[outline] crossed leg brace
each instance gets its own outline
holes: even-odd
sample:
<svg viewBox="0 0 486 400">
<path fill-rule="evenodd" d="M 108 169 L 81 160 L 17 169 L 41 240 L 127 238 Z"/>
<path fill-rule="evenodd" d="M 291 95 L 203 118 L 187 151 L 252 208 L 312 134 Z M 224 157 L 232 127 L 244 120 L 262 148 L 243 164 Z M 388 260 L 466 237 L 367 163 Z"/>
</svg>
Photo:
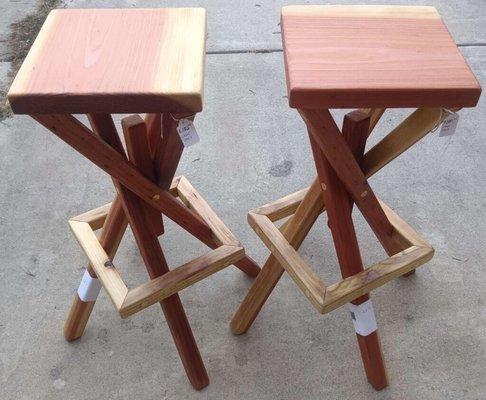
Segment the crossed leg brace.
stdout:
<svg viewBox="0 0 486 400">
<path fill-rule="evenodd" d="M 110 114 L 92 114 L 88 116 L 93 132 L 71 115 L 32 115 L 35 119 L 101 168 L 110 174 L 117 191 L 114 201 L 110 204 L 81 215 L 70 220 L 70 226 L 90 261 L 65 325 L 65 336 L 67 340 L 75 340 L 82 335 L 101 285 L 105 288 L 121 317 L 127 317 L 155 303 L 160 303 L 189 380 L 197 390 L 208 385 L 209 381 L 202 359 L 178 295 L 179 291 L 232 264 L 251 276 L 256 276 L 261 269 L 245 254 L 242 246 L 185 177 L 173 178 L 183 150 L 183 146 L 176 131 L 177 121 L 170 115 L 148 115 L 146 122 L 137 115 L 127 117 L 122 122 L 128 158 Z M 212 249 L 206 254 L 170 271 L 158 239 L 164 230 L 161 212 Z M 151 280 L 133 289 L 128 289 L 112 261 L 128 224 L 130 225 Z M 93 231 L 100 228 L 102 232 L 99 241 Z"/>
<path fill-rule="evenodd" d="M 286 270 L 305 295 L 320 313 L 327 313 L 349 302 L 356 318 L 362 312 L 373 321 L 355 322 L 357 337 L 368 381 L 378 390 L 387 386 L 387 377 L 378 336 L 368 292 L 399 276 L 410 274 L 419 266 L 431 259 L 435 250 L 386 205 L 377 198 L 366 180 L 423 137 L 447 116 L 440 108 L 432 109 L 418 109 L 364 155 L 366 141 L 385 109 L 370 109 L 354 111 L 345 116 L 341 133 L 328 110 L 299 110 L 307 126 L 318 176 L 310 187 L 263 206 L 249 213 L 248 218 L 249 223 L 269 249 L 271 254 L 233 318 L 231 325 L 233 333 L 240 334 L 248 330 L 283 273 Z M 327 211 L 328 219 L 343 279 L 327 287 L 299 255 L 297 251 L 317 218 L 323 211 Z M 351 215 L 353 204 L 357 206 L 390 257 L 364 270 Z M 272 222 L 291 216 L 279 229 Z"/>
</svg>

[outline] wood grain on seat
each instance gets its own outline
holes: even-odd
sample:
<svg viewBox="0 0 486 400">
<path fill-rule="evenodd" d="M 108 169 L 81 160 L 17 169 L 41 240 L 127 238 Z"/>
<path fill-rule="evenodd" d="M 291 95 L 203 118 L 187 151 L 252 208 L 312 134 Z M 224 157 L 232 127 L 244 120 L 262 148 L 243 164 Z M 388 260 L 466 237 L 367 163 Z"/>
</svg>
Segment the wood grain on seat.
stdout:
<svg viewBox="0 0 486 400">
<path fill-rule="evenodd" d="M 176 112 L 199 112 L 202 108 L 206 20 L 205 10 L 201 8 L 167 8 L 163 9 L 79 9 L 53 10 L 49 15 L 7 94 L 14 113 L 93 113 Z"/>
<path fill-rule="evenodd" d="M 481 92 L 480 86 L 460 52 L 435 8 L 418 6 L 287 6 L 282 8 L 282 32 L 290 107 L 300 108 L 409 107 L 471 107 L 476 105 Z"/>
</svg>

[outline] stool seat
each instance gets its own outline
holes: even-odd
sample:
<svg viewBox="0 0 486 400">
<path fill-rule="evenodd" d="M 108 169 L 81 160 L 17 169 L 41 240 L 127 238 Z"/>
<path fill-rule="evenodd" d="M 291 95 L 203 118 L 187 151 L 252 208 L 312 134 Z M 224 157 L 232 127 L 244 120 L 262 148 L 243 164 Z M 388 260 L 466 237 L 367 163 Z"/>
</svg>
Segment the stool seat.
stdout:
<svg viewBox="0 0 486 400">
<path fill-rule="evenodd" d="M 287 6 L 282 8 L 282 31 L 290 107 L 298 108 L 335 108 L 380 107 L 394 108 L 405 107 L 442 107 L 455 108 L 475 106 L 480 96 L 481 88 L 453 40 L 435 8 L 420 6 Z"/>
<path fill-rule="evenodd" d="M 8 98 L 13 111 L 18 114 L 48 114 L 65 113 L 78 114 L 96 111 L 102 113 L 167 112 L 194 113 L 202 110 L 205 42 L 205 10 L 201 8 L 162 8 L 156 9 L 67 9 L 51 11 L 9 91 Z"/>
</svg>

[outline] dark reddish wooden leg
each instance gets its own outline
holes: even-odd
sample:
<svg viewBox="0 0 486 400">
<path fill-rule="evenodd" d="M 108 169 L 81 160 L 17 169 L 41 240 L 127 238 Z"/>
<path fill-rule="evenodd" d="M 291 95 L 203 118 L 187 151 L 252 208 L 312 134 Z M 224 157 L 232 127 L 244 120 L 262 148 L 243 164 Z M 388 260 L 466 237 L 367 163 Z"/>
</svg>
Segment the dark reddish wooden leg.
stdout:
<svg viewBox="0 0 486 400">
<path fill-rule="evenodd" d="M 152 279 L 165 274 L 169 270 L 157 236 L 153 232 L 147 220 L 147 204 L 132 192 L 114 180 L 115 185 L 122 200 L 124 209 L 127 216 L 135 238 L 148 272 Z M 176 294 L 162 301 L 161 305 L 169 327 L 189 380 L 195 389 L 201 389 L 209 384 L 209 379 L 203 362 L 186 316 L 178 295 Z M 120 153 L 124 154 L 123 148 L 110 115 L 91 115 L 90 120 L 93 126 L 93 130 L 107 143 Z M 124 121 L 123 128 L 125 133 L 135 139 L 141 128 L 145 131 L 145 123 L 141 120 L 129 119 Z M 130 149 L 129 153 L 146 154 L 150 159 L 150 152 L 148 148 L 141 150 L 137 149 Z M 133 139 L 131 144 L 136 146 L 144 144 Z"/>
<path fill-rule="evenodd" d="M 328 110 L 299 110 L 307 125 L 314 142 L 327 159 L 342 183 L 358 207 L 368 223 L 388 254 L 393 255 L 408 247 L 408 243 L 404 242 L 399 235 L 394 234 L 394 229 L 385 214 L 358 163 Z"/>
<path fill-rule="evenodd" d="M 145 125 L 139 129 L 134 129 L 133 134 L 129 135 L 125 134 L 125 141 L 127 146 L 127 150 L 131 151 L 131 155 L 129 152 L 129 158 L 132 163 L 138 167 L 142 174 L 151 180 L 155 181 L 154 169 L 150 151 L 149 137 Z M 162 221 L 162 214 L 156 209 L 150 206 L 145 207 L 147 215 L 147 220 L 153 232 L 157 237 L 164 233 L 164 229 Z M 141 120 L 137 114 L 126 118 L 131 119 Z M 152 126 L 152 129 L 156 131 L 156 127 Z M 153 132 L 152 135 L 156 136 Z"/>
<path fill-rule="evenodd" d="M 158 143 L 162 136 L 162 114 L 156 113 L 158 114 L 147 114 L 145 118 L 145 122 L 147 127 L 147 132 L 149 143 L 151 155 L 153 159 Z"/>
<path fill-rule="evenodd" d="M 343 278 L 354 275 L 363 270 L 363 266 L 351 214 L 353 203 L 348 193 L 311 134 L 310 135 L 311 144 L 318 174 L 323 190 L 322 192 L 335 247 Z M 364 336 L 357 333 L 358 342 L 365 370 L 368 380 L 375 389 L 380 390 L 387 386 L 387 376 L 377 330 Z M 351 151 L 357 156 L 361 158 L 369 127 L 369 118 L 365 115 L 358 112 L 345 117 L 343 131 L 344 137 L 348 139 Z M 359 305 L 369 300 L 369 296 L 365 295 L 353 301 L 354 305 Z"/>
</svg>

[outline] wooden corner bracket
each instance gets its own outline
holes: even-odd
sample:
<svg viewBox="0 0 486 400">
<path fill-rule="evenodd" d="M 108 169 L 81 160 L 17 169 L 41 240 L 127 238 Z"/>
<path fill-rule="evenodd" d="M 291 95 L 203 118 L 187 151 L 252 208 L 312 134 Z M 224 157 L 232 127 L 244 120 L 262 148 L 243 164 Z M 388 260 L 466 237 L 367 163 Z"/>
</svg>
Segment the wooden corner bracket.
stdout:
<svg viewBox="0 0 486 400">
<path fill-rule="evenodd" d="M 279 229 L 272 223 L 294 214 L 300 204 L 307 195 L 314 197 L 321 194 L 312 192 L 319 192 L 318 185 L 314 184 L 311 188 L 304 189 L 249 212 L 248 217 L 248 222 L 278 261 L 289 274 L 312 304 L 321 314 L 327 313 L 349 302 L 422 265 L 433 257 L 434 249 L 414 230 L 389 207 L 380 200 L 380 204 L 394 229 L 393 235 L 401 242 L 405 244 L 403 250 L 380 262 L 369 266 L 361 272 L 336 283 L 326 287 L 322 280 L 317 276 L 283 235 L 285 224 Z M 325 207 L 321 207 L 321 213 L 325 211 Z"/>
<path fill-rule="evenodd" d="M 120 274 L 103 248 L 94 232 L 102 227 L 110 209 L 111 203 L 69 219 L 69 224 L 74 234 L 89 260 L 101 283 L 106 290 L 114 305 L 121 317 L 125 318 L 159 302 L 193 284 L 244 258 L 245 250 L 234 236 L 184 176 L 174 178 L 169 191 L 171 195 L 178 198 L 202 218 L 210 228 L 218 247 L 201 256 L 178 267 L 163 275 L 132 289 L 126 286 Z"/>
</svg>

